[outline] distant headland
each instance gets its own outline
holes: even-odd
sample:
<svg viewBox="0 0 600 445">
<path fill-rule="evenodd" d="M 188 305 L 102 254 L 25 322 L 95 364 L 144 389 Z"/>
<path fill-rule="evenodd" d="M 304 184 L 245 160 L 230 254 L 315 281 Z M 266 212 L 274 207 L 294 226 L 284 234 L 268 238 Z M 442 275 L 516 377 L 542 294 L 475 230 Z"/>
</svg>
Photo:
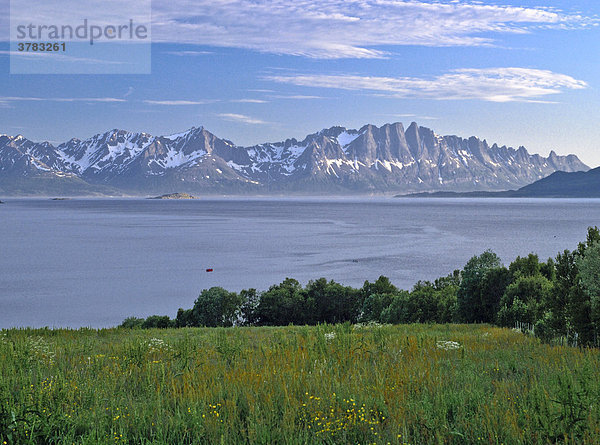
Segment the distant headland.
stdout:
<svg viewBox="0 0 600 445">
<path fill-rule="evenodd" d="M 149 199 L 164 199 L 162 200 L 169 199 L 180 199 L 178 200 L 185 199 L 198 199 L 198 198 L 192 195 L 185 193 L 169 193 L 171 194 L 167 194 L 159 196 L 148 198 Z"/>
</svg>

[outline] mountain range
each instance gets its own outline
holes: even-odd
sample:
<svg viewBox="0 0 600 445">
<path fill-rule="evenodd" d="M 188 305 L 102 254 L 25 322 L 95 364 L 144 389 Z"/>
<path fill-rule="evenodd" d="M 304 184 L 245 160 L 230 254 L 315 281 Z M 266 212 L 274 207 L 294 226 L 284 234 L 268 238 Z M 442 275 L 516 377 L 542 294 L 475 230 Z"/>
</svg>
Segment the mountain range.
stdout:
<svg viewBox="0 0 600 445">
<path fill-rule="evenodd" d="M 197 193 L 371 193 L 443 191 L 484 191 L 512 189 L 524 186 L 558 171 L 573 172 L 590 170 L 575 155 L 559 156 L 553 150 L 548 157 L 528 153 L 524 146 L 516 149 L 486 142 L 475 137 L 441 136 L 429 129 L 413 123 L 405 129 L 401 122 L 382 126 L 366 125 L 357 130 L 336 126 L 309 135 L 300 141 L 293 138 L 280 142 L 241 147 L 226 139 L 219 138 L 202 127 L 167 136 L 155 136 L 115 129 L 84 140 L 73 139 L 55 146 L 47 142 L 33 142 L 21 136 L 0 135 L 0 193 L 7 195 L 63 194 L 106 195 L 134 194 L 141 195 L 178 192 Z"/>
</svg>

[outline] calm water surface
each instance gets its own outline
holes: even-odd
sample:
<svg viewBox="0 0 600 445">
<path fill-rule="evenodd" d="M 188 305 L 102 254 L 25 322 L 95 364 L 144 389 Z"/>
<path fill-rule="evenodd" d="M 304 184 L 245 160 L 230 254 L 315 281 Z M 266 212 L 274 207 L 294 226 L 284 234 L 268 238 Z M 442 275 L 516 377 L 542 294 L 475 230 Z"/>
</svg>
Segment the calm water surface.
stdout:
<svg viewBox="0 0 600 445">
<path fill-rule="evenodd" d="M 163 201 L 136 199 L 78 199 L 63 201 L 40 199 L 7 200 L 0 208 L 0 328 L 16 326 L 95 327 L 115 326 L 129 315 L 167 314 L 173 317 L 179 307 L 190 308 L 201 289 L 218 285 L 234 291 L 252 287 L 263 290 L 287 277 L 294 277 L 304 284 L 310 279 L 324 277 L 357 287 L 382 275 L 388 276 L 396 286 L 409 289 L 417 280 L 434 279 L 462 267 L 471 256 L 492 248 L 507 264 L 517 256 L 535 252 L 545 259 L 565 249 L 573 249 L 585 237 L 587 226 L 600 224 L 600 200 L 418 199 L 366 198 L 356 199 L 255 198 L 251 199 L 205 199 L 190 201 Z"/>
</svg>

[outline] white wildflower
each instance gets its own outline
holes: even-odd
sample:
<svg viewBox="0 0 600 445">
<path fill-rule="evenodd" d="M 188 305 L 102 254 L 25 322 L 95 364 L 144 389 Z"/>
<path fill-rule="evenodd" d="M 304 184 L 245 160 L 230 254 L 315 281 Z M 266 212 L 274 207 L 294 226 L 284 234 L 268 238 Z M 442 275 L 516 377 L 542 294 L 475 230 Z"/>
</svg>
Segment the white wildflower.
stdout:
<svg viewBox="0 0 600 445">
<path fill-rule="evenodd" d="M 369 323 L 358 323 L 353 325 L 353 329 L 357 330 L 362 329 L 377 328 L 381 328 L 385 326 L 390 326 L 390 324 L 382 324 L 378 322 L 372 321 L 367 322 Z"/>
<path fill-rule="evenodd" d="M 145 344 L 148 348 L 150 353 L 155 352 L 162 352 L 170 350 L 171 348 L 164 340 L 157 338 L 151 338 L 145 342 Z"/>
<path fill-rule="evenodd" d="M 325 333 L 324 336 L 327 342 L 328 341 L 332 341 L 336 336 L 335 332 L 328 332 L 330 333 Z"/>
<path fill-rule="evenodd" d="M 462 347 L 459 342 L 451 341 L 437 341 L 437 345 L 436 343 L 437 348 L 442 349 L 447 351 L 450 350 L 454 350 L 458 349 Z"/>
<path fill-rule="evenodd" d="M 28 340 L 28 346 L 31 352 L 31 357 L 35 357 L 35 358 L 48 364 L 53 364 L 56 353 L 53 351 L 48 343 L 44 338 L 40 337 L 36 337 Z"/>
</svg>

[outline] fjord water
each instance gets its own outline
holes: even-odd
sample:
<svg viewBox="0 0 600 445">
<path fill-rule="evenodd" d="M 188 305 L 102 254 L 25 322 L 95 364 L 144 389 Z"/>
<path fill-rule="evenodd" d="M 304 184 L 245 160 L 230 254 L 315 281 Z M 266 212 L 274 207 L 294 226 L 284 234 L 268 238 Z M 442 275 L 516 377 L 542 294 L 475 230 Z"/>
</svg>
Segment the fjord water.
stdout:
<svg viewBox="0 0 600 445">
<path fill-rule="evenodd" d="M 263 290 L 287 277 L 297 278 L 303 285 L 310 279 L 324 277 L 357 287 L 382 275 L 388 276 L 398 287 L 409 289 L 417 280 L 432 280 L 462 267 L 471 256 L 491 248 L 507 264 L 517 256 L 535 252 L 544 260 L 565 249 L 572 249 L 585 238 L 587 226 L 600 224 L 600 200 L 518 199 L 270 198 L 230 199 L 172 200 L 118 199 L 78 199 L 59 201 L 44 199 L 9 199 L 0 209 L 0 328 L 19 326 L 82 327 L 102 327 L 118 325 L 126 316 L 144 317 L 151 314 L 166 314 L 173 317 L 179 307 L 190 308 L 201 289 L 218 286 L 237 291 L 252 287 Z"/>
</svg>

